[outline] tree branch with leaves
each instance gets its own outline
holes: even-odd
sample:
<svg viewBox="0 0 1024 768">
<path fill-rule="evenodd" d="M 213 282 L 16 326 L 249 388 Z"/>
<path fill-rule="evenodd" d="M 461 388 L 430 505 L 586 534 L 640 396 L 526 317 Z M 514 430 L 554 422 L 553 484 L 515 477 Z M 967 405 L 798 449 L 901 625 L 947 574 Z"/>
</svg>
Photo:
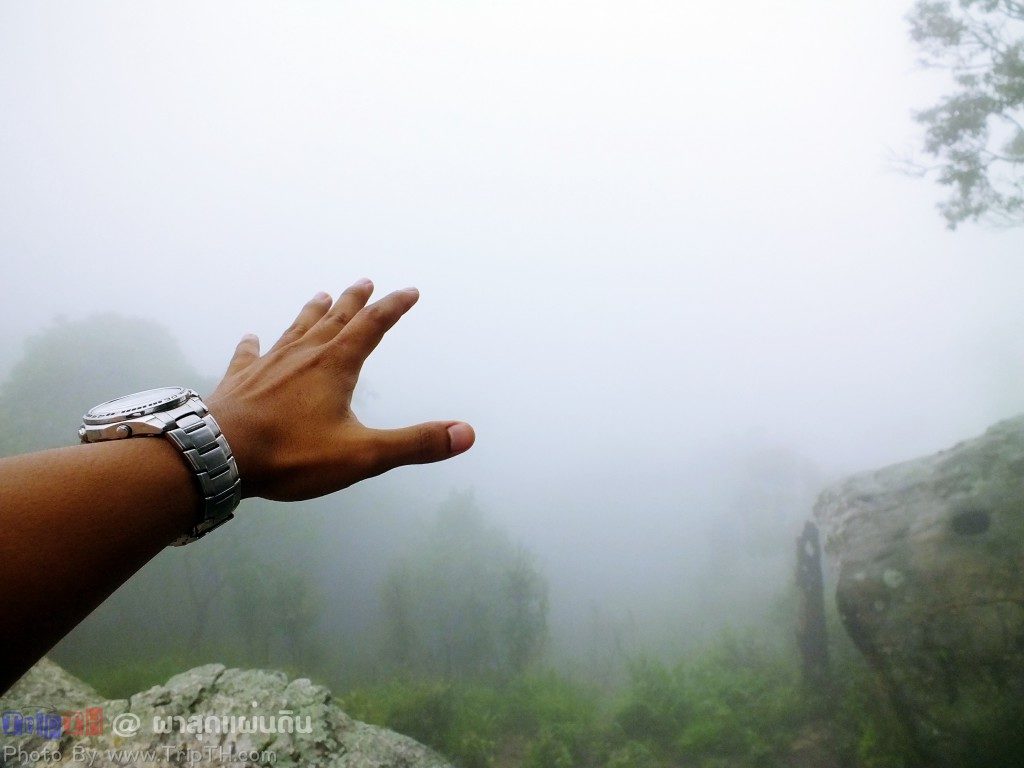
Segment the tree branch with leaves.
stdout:
<svg viewBox="0 0 1024 768">
<path fill-rule="evenodd" d="M 949 189 L 949 197 L 938 205 L 951 230 L 967 220 L 1012 226 L 1024 224 L 1024 2 L 1017 0 L 918 0 L 908 17 L 911 36 L 919 48 L 924 66 L 949 70 L 956 88 L 929 108 L 916 112 L 914 117 L 925 129 L 924 150 L 934 162 L 912 162 L 911 169 L 923 176 L 934 176 L 939 184 Z"/>
</svg>

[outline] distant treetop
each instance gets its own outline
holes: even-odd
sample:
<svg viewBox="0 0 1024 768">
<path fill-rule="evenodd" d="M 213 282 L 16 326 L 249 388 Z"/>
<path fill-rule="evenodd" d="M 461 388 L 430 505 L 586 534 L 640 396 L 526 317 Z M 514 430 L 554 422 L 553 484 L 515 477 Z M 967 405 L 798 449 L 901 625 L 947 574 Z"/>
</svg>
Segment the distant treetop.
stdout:
<svg viewBox="0 0 1024 768">
<path fill-rule="evenodd" d="M 925 127 L 924 149 L 934 162 L 912 164 L 912 169 L 923 176 L 932 176 L 949 191 L 949 197 L 938 206 L 951 230 L 966 220 L 1006 225 L 1024 225 L 1024 0 L 918 0 L 908 17 L 911 36 L 919 48 L 923 65 L 949 70 L 957 87 L 931 107 L 916 113 L 914 118 Z"/>
</svg>

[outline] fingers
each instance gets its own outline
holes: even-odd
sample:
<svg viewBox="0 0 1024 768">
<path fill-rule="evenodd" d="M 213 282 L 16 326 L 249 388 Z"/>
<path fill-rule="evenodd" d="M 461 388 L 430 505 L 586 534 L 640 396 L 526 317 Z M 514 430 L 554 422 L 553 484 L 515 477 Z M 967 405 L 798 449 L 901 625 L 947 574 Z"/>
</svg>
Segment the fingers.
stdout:
<svg viewBox="0 0 1024 768">
<path fill-rule="evenodd" d="M 471 426 L 464 422 L 450 422 L 429 422 L 404 428 L 383 430 L 371 429 L 367 459 L 371 476 L 380 474 L 398 466 L 436 462 L 455 456 L 468 450 L 475 442 L 475 433 Z"/>
<path fill-rule="evenodd" d="M 344 344 L 361 364 L 380 342 L 383 337 L 416 302 L 420 294 L 414 287 L 394 292 L 362 309 L 352 318 L 342 333 L 338 335 L 337 341 Z"/>
<path fill-rule="evenodd" d="M 257 336 L 253 334 L 246 334 L 242 338 L 237 346 L 227 369 L 226 375 L 234 374 L 242 370 L 259 358 L 259 340 Z"/>
<path fill-rule="evenodd" d="M 320 292 L 305 304 L 290 327 L 286 330 L 270 350 L 272 352 L 303 337 L 324 315 L 331 308 L 331 298 L 328 294 Z"/>
<path fill-rule="evenodd" d="M 344 291 L 327 313 L 322 316 L 306 335 L 306 339 L 314 343 L 324 343 L 333 339 L 366 304 L 373 290 L 373 283 L 366 278 L 358 281 Z"/>
</svg>

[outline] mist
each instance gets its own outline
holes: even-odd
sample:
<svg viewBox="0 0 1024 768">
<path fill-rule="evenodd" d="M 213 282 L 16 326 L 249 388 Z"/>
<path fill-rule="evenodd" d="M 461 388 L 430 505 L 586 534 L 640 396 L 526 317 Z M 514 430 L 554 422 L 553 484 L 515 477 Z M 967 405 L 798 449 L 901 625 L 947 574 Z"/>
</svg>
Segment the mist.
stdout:
<svg viewBox="0 0 1024 768">
<path fill-rule="evenodd" d="M 216 382 L 241 334 L 255 331 L 266 350 L 313 292 L 338 293 L 360 276 L 373 278 L 378 294 L 415 284 L 423 297 L 368 360 L 354 406 L 365 424 L 386 427 L 439 418 L 465 419 L 478 433 L 473 450 L 447 463 L 398 470 L 321 502 L 287 506 L 254 503 L 239 527 L 259 541 L 315 520 L 320 539 L 304 564 L 323 596 L 321 634 L 351 632 L 347 653 L 366 653 L 352 627 L 369 626 L 394 541 L 413 536 L 402 520 L 426 521 L 456 493 L 533 554 L 550 584 L 551 653 L 571 664 L 583 657 L 583 628 L 601 621 L 627 628 L 636 646 L 675 651 L 767 611 L 792 580 L 792 543 L 824 483 L 844 475 L 937 451 L 1024 409 L 1024 264 L 1021 231 L 968 226 L 951 233 L 935 210 L 938 188 L 895 171 L 894 157 L 918 146 L 920 130 L 910 115 L 948 87 L 942 75 L 919 68 L 903 21 L 911 3 L 518 2 L 512 3 L 378 2 L 2 4 L 0 21 L 0 374 L 12 371 L 32 333 L 105 313 L 154 322 L 166 330 L 202 382 Z M 66 639 L 66 659 L 102 640 Z M 365 559 L 352 558 L 363 533 Z M 68 443 L 79 424 L 69 415 Z"/>
</svg>

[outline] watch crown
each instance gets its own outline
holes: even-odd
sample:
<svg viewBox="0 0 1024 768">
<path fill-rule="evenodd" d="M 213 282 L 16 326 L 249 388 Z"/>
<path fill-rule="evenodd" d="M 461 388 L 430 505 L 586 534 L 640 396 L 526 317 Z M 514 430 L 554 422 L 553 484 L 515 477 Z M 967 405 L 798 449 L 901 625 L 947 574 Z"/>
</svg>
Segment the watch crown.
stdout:
<svg viewBox="0 0 1024 768">
<path fill-rule="evenodd" d="M 85 427 L 80 427 L 78 430 L 78 435 L 80 439 L 84 439 L 86 435 L 86 432 Z"/>
<path fill-rule="evenodd" d="M 129 426 L 122 424 L 117 427 L 115 431 L 119 438 L 127 438 L 131 436 L 132 432 L 131 428 Z"/>
</svg>

